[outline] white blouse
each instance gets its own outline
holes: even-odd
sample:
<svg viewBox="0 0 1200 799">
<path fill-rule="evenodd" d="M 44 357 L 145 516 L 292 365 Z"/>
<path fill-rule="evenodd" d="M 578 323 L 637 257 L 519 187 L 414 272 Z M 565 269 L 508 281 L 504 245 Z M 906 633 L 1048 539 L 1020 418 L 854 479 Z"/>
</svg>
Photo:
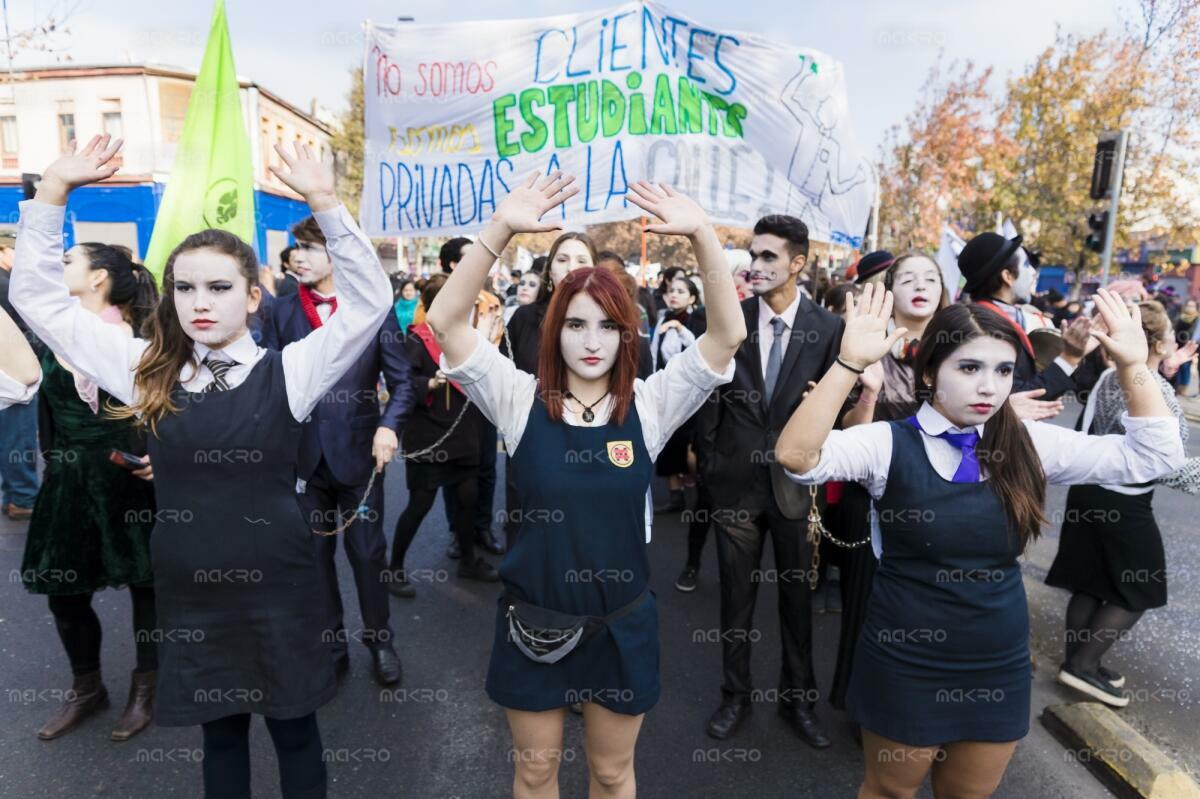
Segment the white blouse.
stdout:
<svg viewBox="0 0 1200 799">
<path fill-rule="evenodd" d="M 40 371 L 38 379 L 34 384 L 27 386 L 4 372 L 0 370 L 0 411 L 15 404 L 28 404 L 35 396 L 41 382 Z"/>
<path fill-rule="evenodd" d="M 1172 472 L 1184 463 L 1184 451 L 1175 417 L 1131 417 L 1126 414 L 1123 418 L 1126 435 L 1094 436 L 1048 423 L 1029 421 L 1024 422 L 1041 462 L 1048 483 L 1062 485 L 1147 482 Z M 809 472 L 801 474 L 786 472 L 789 478 L 800 484 L 818 484 L 832 480 L 858 482 L 865 487 L 873 499 L 880 499 L 886 489 L 892 454 L 892 430 L 889 422 L 874 422 L 831 432 L 821 450 L 818 464 Z M 925 402 L 917 412 L 925 451 L 933 468 L 943 479 L 951 480 L 962 459 L 961 449 L 937 435 L 947 431 L 955 433 L 968 432 L 955 427 L 929 404 Z M 872 514 L 872 543 L 877 557 L 881 557 L 882 549 L 876 515 Z M 978 425 L 973 428 L 982 436 L 984 426 Z"/>
<path fill-rule="evenodd" d="M 128 336 L 123 330 L 82 309 L 79 299 L 71 297 L 63 281 L 63 227 L 65 207 L 33 201 L 20 202 L 20 217 L 9 299 L 30 327 L 52 350 L 123 404 L 136 401 L 135 369 L 149 341 Z M 366 348 L 392 306 L 390 285 L 374 249 L 344 206 L 313 213 L 326 239 L 337 288 L 338 310 L 326 323 L 302 339 L 283 348 L 282 360 L 289 405 L 294 418 L 302 422 Z M 219 351 L 220 359 L 234 362 L 225 377 L 231 388 L 240 385 L 268 350 L 257 346 L 248 332 Z M 213 350 L 197 342 L 193 349 L 199 366 L 194 372 L 185 364 L 179 380 L 186 391 L 201 392 L 215 378 L 202 361 Z"/>
<path fill-rule="evenodd" d="M 702 356 L 698 346 L 692 346 L 670 360 L 664 369 L 653 373 L 646 381 L 636 379 L 634 383 L 634 404 L 642 430 L 645 446 L 652 461 L 657 458 L 672 434 L 698 410 L 714 388 L 730 382 L 734 375 L 735 364 L 732 358 L 723 375 L 713 371 Z M 520 370 L 477 330 L 478 339 L 475 349 L 457 368 L 449 369 L 444 353 L 439 365 L 448 378 L 459 383 L 468 397 L 496 427 L 510 456 L 517 450 L 536 396 L 537 381 L 535 376 Z M 608 422 L 612 404 L 610 396 L 593 409 L 594 417 L 592 424 L 586 424 L 571 409 L 564 407 L 563 421 L 574 426 L 602 426 Z M 647 499 L 646 541 L 650 540 L 652 513 Z"/>
</svg>

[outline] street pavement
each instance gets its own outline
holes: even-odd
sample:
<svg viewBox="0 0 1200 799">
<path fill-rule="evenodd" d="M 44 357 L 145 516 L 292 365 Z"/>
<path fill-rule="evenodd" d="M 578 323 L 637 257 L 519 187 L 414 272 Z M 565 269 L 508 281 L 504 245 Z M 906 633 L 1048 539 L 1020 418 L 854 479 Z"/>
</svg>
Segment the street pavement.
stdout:
<svg viewBox="0 0 1200 799">
<path fill-rule="evenodd" d="M 319 711 L 332 797 L 502 797 L 511 794 L 510 741 L 503 711 L 486 698 L 483 687 L 491 640 L 497 588 L 458 580 L 444 553 L 449 534 L 439 502 L 410 549 L 409 565 L 417 582 L 417 599 L 391 599 L 396 644 L 406 671 L 399 689 L 383 689 L 372 681 L 366 648 L 352 644 L 352 668 L 337 697 Z M 703 725 L 720 698 L 719 596 L 714 544 L 709 537 L 697 592 L 683 595 L 672 587 L 686 552 L 686 529 L 680 522 L 658 517 L 650 552 L 661 617 L 663 698 L 646 718 L 636 752 L 639 795 L 647 797 L 853 797 L 862 775 L 861 757 L 843 715 L 822 702 L 817 709 L 832 731 L 834 746 L 822 752 L 808 748 L 774 712 L 771 694 L 779 670 L 779 640 L 774 585 L 761 585 L 756 621 L 755 678 L 762 695 L 750 724 L 735 739 L 719 742 L 706 737 Z M 134 658 L 128 594 L 121 591 L 103 591 L 94 601 L 105 628 L 103 664 L 113 706 L 61 740 L 41 743 L 34 733 L 55 708 L 71 677 L 44 598 L 26 593 L 17 578 L 25 525 L 0 519 L 0 696 L 5 724 L 0 732 L 0 797 L 195 797 L 200 795 L 200 730 L 153 727 L 128 743 L 112 743 L 107 737 L 122 708 Z M 1122 715 L 1187 767 L 1200 768 L 1195 735 L 1200 719 L 1193 696 L 1200 690 L 1200 648 L 1193 623 L 1200 599 L 1193 577 L 1200 573 L 1200 547 L 1195 538 L 1197 501 L 1175 492 L 1160 491 L 1156 501 L 1168 553 L 1171 606 L 1148 614 L 1128 641 L 1117 644 L 1107 664 L 1126 673 L 1137 698 Z M 1079 698 L 1053 683 L 1053 671 L 1060 657 L 1065 593 L 1041 585 L 1058 540 L 1055 527 L 1034 547 L 1025 564 L 1039 667 L 1033 688 L 1033 729 L 1020 744 L 996 798 L 1086 799 L 1111 796 L 1080 763 L 1087 756 L 1065 751 L 1035 720 L 1045 705 Z M 567 719 L 560 783 L 563 797 L 586 797 L 587 777 L 579 717 Z M 265 727 L 257 719 L 251 731 L 255 797 L 278 796 L 275 758 Z M 839 616 L 819 613 L 813 620 L 819 687 L 828 687 L 836 651 Z M 406 498 L 402 468 L 392 467 L 387 474 L 385 527 L 389 536 Z M 339 557 L 348 632 L 357 638 L 359 618 L 344 557 Z M 1047 512 L 1063 508 L 1065 489 L 1050 489 Z M 1188 450 L 1200 451 L 1200 431 Z M 763 568 L 772 568 L 769 549 Z"/>
</svg>

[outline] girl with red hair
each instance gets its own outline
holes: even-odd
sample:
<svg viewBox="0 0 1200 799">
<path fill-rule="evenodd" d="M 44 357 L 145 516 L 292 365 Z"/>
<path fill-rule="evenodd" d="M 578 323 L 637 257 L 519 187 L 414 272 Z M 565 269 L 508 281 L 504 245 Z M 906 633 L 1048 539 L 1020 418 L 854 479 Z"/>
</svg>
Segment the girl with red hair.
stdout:
<svg viewBox="0 0 1200 799">
<path fill-rule="evenodd" d="M 645 712 L 659 699 L 659 647 L 655 598 L 649 590 L 644 499 L 655 459 L 672 433 L 698 409 L 713 388 L 732 379 L 734 355 L 747 331 L 717 235 L 700 206 L 670 188 L 635 182 L 627 200 L 662 221 L 648 226 L 647 231 L 689 237 L 708 287 L 708 329 L 697 342 L 644 381 L 638 379 L 639 318 L 633 302 L 612 272 L 591 266 L 570 271 L 555 289 L 543 327 L 536 375 L 520 371 L 469 325 L 469 309 L 493 262 L 515 233 L 553 230 L 558 226 L 540 219 L 576 193 L 572 178 L 556 173 L 539 179 L 535 174 L 507 196 L 437 297 L 426 318 L 442 344 L 442 368 L 498 428 L 515 469 L 521 530 L 499 569 L 505 592 L 498 610 L 487 684 L 488 695 L 507 710 L 515 756 L 514 797 L 556 796 L 565 712 L 571 703 L 582 703 L 591 796 L 634 796 L 634 747 Z"/>
</svg>

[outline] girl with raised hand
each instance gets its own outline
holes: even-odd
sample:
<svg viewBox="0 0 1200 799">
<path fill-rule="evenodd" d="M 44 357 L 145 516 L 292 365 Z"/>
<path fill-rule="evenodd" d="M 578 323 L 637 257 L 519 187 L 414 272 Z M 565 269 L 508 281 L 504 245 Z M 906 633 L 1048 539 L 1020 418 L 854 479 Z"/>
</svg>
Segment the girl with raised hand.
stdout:
<svg viewBox="0 0 1200 799">
<path fill-rule="evenodd" d="M 92 606 L 93 593 L 105 588 L 129 588 L 137 657 L 125 711 L 111 735 L 114 740 L 126 741 L 151 724 L 157 665 L 156 620 L 149 541 L 155 508 L 153 488 L 122 455 L 128 452 L 144 452 L 144 443 L 107 393 L 60 356 L 47 350 L 40 361 L 44 381 L 39 394 L 39 435 L 45 470 L 30 521 L 21 568 L 22 581 L 29 592 L 46 596 L 73 675 L 73 687 L 53 717 L 37 733 L 45 741 L 68 733 L 109 702 L 101 677 L 101 623 Z M 81 309 L 128 337 L 146 320 L 158 298 L 152 276 L 122 249 L 99 243 L 81 243 L 63 255 L 63 282 Z"/>
<path fill-rule="evenodd" d="M 807 484 L 838 480 L 862 482 L 875 502 L 880 560 L 856 652 L 847 697 L 848 714 L 862 727 L 866 771 L 859 797 L 913 797 L 932 768 L 935 795 L 988 797 L 997 787 L 1018 741 L 1028 733 L 1031 677 L 1028 611 L 1017 558 L 1041 530 L 1046 483 L 1144 482 L 1172 472 L 1183 462 L 1183 450 L 1176 422 L 1146 366 L 1147 348 L 1137 312 L 1103 289 L 1096 299 L 1107 333 L 1092 329 L 1114 362 L 1128 403 L 1124 435 L 1092 436 L 1041 422 L 1020 421 L 1007 401 L 1021 344 L 1014 326 L 985 308 L 958 304 L 939 311 L 924 330 L 913 366 L 921 406 L 911 418 L 832 429 L 857 378 L 906 334 L 903 327 L 888 333 L 892 294 L 867 285 L 859 302 L 850 301 L 839 358 L 792 416 L 777 442 L 776 455 L 794 481 Z"/>
<path fill-rule="evenodd" d="M 591 796 L 634 796 L 633 750 L 644 715 L 660 697 L 657 609 L 649 584 L 644 503 L 654 460 L 674 430 L 698 408 L 713 388 L 732 379 L 734 353 L 745 336 L 744 321 L 716 233 L 698 205 L 671 189 L 638 182 L 627 199 L 661 220 L 648 231 L 689 237 L 709 287 L 708 329 L 698 341 L 645 381 L 636 379 L 639 339 L 637 310 L 617 278 L 605 268 L 585 267 L 569 272 L 556 286 L 542 330 L 537 375 L 519 370 L 470 326 L 468 313 L 491 265 L 515 233 L 555 229 L 540 218 L 576 193 L 572 178 L 557 173 L 541 178 L 533 175 L 506 198 L 437 297 L 427 317 L 441 344 L 443 369 L 498 428 L 515 467 L 520 531 L 499 569 L 505 590 L 498 609 L 487 686 L 488 695 L 507 710 L 516 763 L 513 791 L 516 797 L 556 796 L 566 707 L 582 702 Z"/>
<path fill-rule="evenodd" d="M 310 531 L 295 498 L 295 470 L 300 424 L 367 345 L 391 306 L 390 287 L 373 248 L 336 197 L 332 164 L 319 162 L 308 148 L 297 143 L 294 156 L 276 146 L 284 164 L 270 170 L 306 199 L 326 237 L 339 288 L 339 312 L 311 335 L 276 352 L 258 348 L 249 334 L 248 319 L 260 303 L 258 259 L 252 247 L 223 230 L 202 230 L 187 237 L 168 257 L 162 278 L 163 298 L 143 329 L 147 338 L 133 338 L 82 309 L 64 284 L 61 241 L 66 201 L 70 190 L 112 176 L 121 142 L 95 136 L 81 152 L 72 151 L 47 167 L 35 199 L 23 203 L 9 298 L 49 348 L 128 408 L 147 436 L 158 506 L 151 548 L 161 642 L 155 716 L 161 726 L 203 725 L 205 794 L 211 796 L 248 796 L 250 782 L 248 732 L 251 713 L 263 714 L 277 751 L 283 797 L 324 797 L 326 775 L 315 711 L 337 691 L 320 601 L 313 592 L 320 577 Z"/>
</svg>

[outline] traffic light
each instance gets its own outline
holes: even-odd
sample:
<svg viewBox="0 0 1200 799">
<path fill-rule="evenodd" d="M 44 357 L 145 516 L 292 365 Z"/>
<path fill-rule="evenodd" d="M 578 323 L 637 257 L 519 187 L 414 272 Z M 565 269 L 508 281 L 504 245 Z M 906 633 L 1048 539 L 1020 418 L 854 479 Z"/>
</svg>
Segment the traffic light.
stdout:
<svg viewBox="0 0 1200 799">
<path fill-rule="evenodd" d="M 1101 136 L 1097 144 L 1094 159 L 1094 166 L 1089 195 L 1092 200 L 1110 199 L 1113 186 L 1113 168 L 1117 153 L 1119 141 L 1119 133 L 1106 133 Z"/>
<path fill-rule="evenodd" d="M 1109 211 L 1089 214 L 1088 219 L 1088 227 L 1090 231 L 1086 238 L 1086 245 L 1088 249 L 1098 253 L 1103 252 L 1105 244 L 1105 238 L 1108 225 Z"/>
</svg>

